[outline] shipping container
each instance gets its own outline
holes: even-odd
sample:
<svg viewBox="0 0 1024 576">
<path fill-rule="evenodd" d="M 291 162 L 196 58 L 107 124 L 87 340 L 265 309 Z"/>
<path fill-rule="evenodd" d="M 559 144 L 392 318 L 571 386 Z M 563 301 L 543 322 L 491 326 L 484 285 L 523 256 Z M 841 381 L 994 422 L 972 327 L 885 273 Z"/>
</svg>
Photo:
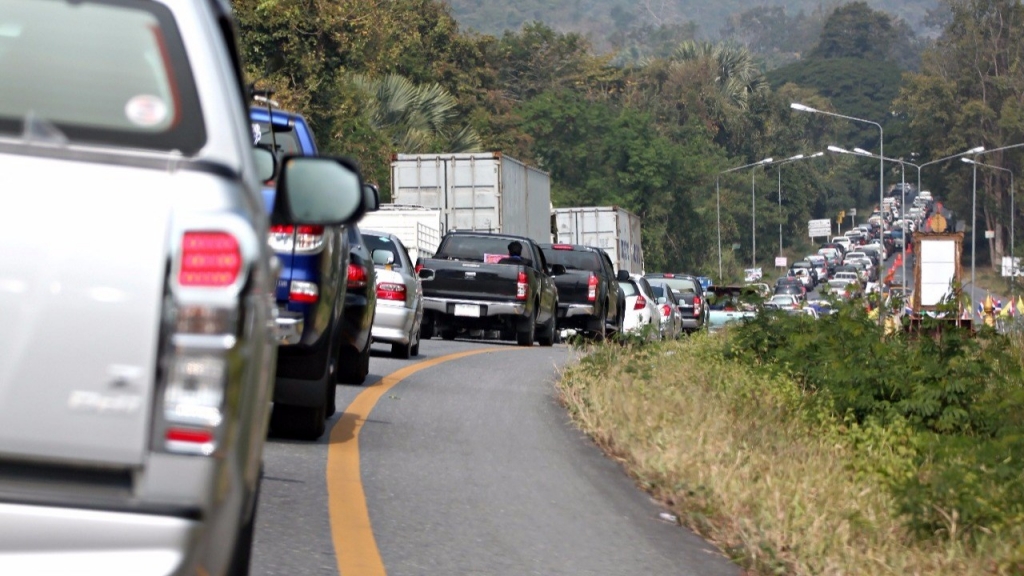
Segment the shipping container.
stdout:
<svg viewBox="0 0 1024 576">
<path fill-rule="evenodd" d="M 442 233 L 455 230 L 485 231 L 526 236 L 539 243 L 552 242 L 550 214 L 550 180 L 547 173 L 498 152 L 487 153 L 399 154 L 392 158 L 392 198 L 395 203 L 441 209 Z"/>
<path fill-rule="evenodd" d="M 442 233 L 442 217 L 440 209 L 396 204 L 381 204 L 379 211 L 366 213 L 358 224 L 361 230 L 368 230 L 393 233 L 402 241 L 409 253 L 410 258 L 414 263 L 419 258 L 428 258 L 434 255 L 439 244 Z"/>
<path fill-rule="evenodd" d="M 607 252 L 618 270 L 626 270 L 632 274 L 644 274 L 641 222 L 640 217 L 620 207 L 608 206 L 606 207 L 583 207 L 557 208 L 553 210 L 557 238 L 556 243 L 584 245 L 602 248 Z"/>
</svg>

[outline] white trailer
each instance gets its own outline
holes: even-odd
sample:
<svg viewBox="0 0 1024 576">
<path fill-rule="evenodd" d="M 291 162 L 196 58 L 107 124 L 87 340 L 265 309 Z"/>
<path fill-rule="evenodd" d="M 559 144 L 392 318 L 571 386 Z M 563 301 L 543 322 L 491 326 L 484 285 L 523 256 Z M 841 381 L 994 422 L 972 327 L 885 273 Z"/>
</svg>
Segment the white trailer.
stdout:
<svg viewBox="0 0 1024 576">
<path fill-rule="evenodd" d="M 556 242 L 597 247 L 606 250 L 617 270 L 626 270 L 632 274 L 644 274 L 644 266 L 641 227 L 641 219 L 636 215 L 624 209 L 613 206 L 604 207 L 583 207 L 557 208 L 553 210 L 556 230 Z"/>
<path fill-rule="evenodd" d="M 442 233 L 441 209 L 392 204 L 381 204 L 379 211 L 367 212 L 359 222 L 359 229 L 393 233 L 399 238 L 408 250 L 410 258 L 414 263 L 419 258 L 428 258 L 434 255 L 439 244 Z"/>
<path fill-rule="evenodd" d="M 435 154 L 396 154 L 392 160 L 392 198 L 395 203 L 441 209 L 442 233 L 454 230 L 468 230 L 497 232 L 528 237 L 539 243 L 551 242 L 550 204 L 550 180 L 547 173 L 498 152 L 481 153 Z"/>
</svg>

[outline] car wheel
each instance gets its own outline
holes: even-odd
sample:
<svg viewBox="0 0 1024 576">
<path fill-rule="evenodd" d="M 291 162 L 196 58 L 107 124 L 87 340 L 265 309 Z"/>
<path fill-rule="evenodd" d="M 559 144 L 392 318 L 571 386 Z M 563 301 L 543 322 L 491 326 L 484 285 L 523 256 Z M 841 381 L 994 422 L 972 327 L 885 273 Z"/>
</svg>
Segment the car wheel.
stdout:
<svg viewBox="0 0 1024 576">
<path fill-rule="evenodd" d="M 315 440 L 322 436 L 326 428 L 325 421 L 325 406 L 310 407 L 298 406 L 292 406 L 276 404 L 272 412 L 270 425 L 272 430 L 276 433 L 287 437 L 306 440 Z"/>
<path fill-rule="evenodd" d="M 536 326 L 536 311 L 531 316 L 525 319 L 521 320 L 517 328 L 516 337 L 517 345 L 527 347 L 532 346 L 535 340 Z"/>
<path fill-rule="evenodd" d="M 341 355 L 341 360 L 336 368 L 337 382 L 347 384 L 354 384 L 358 385 L 364 383 L 368 373 L 368 369 L 370 352 L 370 342 L 368 340 L 366 345 L 362 351 L 353 354 L 350 350 Z"/>
<path fill-rule="evenodd" d="M 419 335 L 420 339 L 431 339 L 434 335 L 435 328 L 433 321 L 424 316 L 421 322 L 419 331 Z"/>
<path fill-rule="evenodd" d="M 605 340 L 607 335 L 607 324 L 605 318 L 598 318 L 600 319 L 589 321 L 589 333 L 594 340 L 600 342 Z"/>
<path fill-rule="evenodd" d="M 412 349 L 412 344 L 410 343 L 405 344 L 397 343 L 393 343 L 391 346 L 391 355 L 396 358 L 401 359 L 409 359 L 411 355 Z"/>
<path fill-rule="evenodd" d="M 332 378 L 326 388 L 327 395 L 324 413 L 324 418 L 328 419 L 334 416 L 336 412 L 336 386 Z"/>
<path fill-rule="evenodd" d="M 552 346 L 555 342 L 557 336 L 556 321 L 553 314 L 551 318 L 548 322 L 542 333 L 538 337 L 538 342 L 541 346 L 548 347 Z"/>
</svg>

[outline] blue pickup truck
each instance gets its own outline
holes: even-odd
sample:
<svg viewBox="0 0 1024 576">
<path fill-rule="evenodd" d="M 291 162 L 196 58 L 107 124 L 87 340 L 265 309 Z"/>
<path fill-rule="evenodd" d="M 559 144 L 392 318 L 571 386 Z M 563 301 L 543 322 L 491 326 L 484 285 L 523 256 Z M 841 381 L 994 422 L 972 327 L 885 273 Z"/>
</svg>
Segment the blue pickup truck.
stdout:
<svg viewBox="0 0 1024 576">
<path fill-rule="evenodd" d="M 335 385 L 342 351 L 340 333 L 350 257 L 348 237 L 345 227 L 303 226 L 280 225 L 270 227 L 268 241 L 281 266 L 275 292 L 279 321 L 290 328 L 280 334 L 271 431 L 275 434 L 312 440 L 320 437 L 325 431 L 325 420 L 335 413 Z M 250 109 L 253 143 L 277 150 L 278 156 L 289 155 L 317 156 L 317 146 L 312 132 L 304 117 L 294 113 L 254 106 Z M 268 210 L 274 205 L 275 187 L 263 188 L 265 204 Z"/>
</svg>

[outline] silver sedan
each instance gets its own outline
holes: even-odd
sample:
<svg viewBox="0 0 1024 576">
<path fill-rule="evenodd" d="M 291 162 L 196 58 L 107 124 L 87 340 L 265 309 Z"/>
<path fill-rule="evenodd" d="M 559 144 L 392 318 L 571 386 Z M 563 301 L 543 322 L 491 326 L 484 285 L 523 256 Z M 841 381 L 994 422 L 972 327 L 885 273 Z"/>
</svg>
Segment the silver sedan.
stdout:
<svg viewBox="0 0 1024 576">
<path fill-rule="evenodd" d="M 397 236 L 388 232 L 360 230 L 374 263 L 376 274 L 376 310 L 371 333 L 373 342 L 391 343 L 392 356 L 405 359 L 419 354 L 420 330 L 423 314 L 422 286 L 405 246 Z"/>
</svg>

